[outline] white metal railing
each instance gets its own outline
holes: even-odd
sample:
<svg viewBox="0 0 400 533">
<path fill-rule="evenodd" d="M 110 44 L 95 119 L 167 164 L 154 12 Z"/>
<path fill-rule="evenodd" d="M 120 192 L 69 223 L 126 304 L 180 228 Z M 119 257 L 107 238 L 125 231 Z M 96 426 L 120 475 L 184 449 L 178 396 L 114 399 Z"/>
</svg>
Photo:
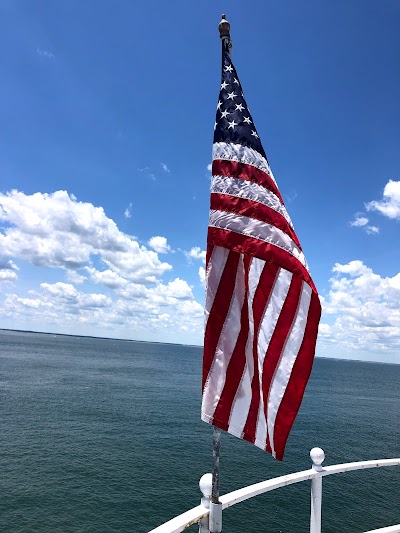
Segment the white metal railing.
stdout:
<svg viewBox="0 0 400 533">
<path fill-rule="evenodd" d="M 313 463 L 311 469 L 282 476 L 245 487 L 229 493 L 219 498 L 223 510 L 248 499 L 275 489 L 307 480 L 311 480 L 311 502 L 310 533 L 321 533 L 322 482 L 324 476 L 350 471 L 380 467 L 400 466 L 400 458 L 356 462 L 333 465 L 325 467 L 321 465 L 326 457 L 322 448 L 313 448 L 310 453 Z M 148 533 L 179 533 L 195 523 L 199 523 L 199 533 L 220 533 L 221 529 L 212 531 L 209 528 L 210 502 L 212 479 L 212 475 L 208 473 L 203 475 L 199 483 L 200 489 L 203 495 L 200 506 L 195 507 L 152 530 Z M 400 533 L 400 524 L 365 532 L 368 533 Z"/>
</svg>

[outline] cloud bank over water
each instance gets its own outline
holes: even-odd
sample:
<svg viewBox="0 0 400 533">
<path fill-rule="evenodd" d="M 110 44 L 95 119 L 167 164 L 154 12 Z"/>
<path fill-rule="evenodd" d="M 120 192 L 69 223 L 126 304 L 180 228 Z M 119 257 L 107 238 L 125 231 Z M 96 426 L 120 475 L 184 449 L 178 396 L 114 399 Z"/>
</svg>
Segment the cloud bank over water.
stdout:
<svg viewBox="0 0 400 533">
<path fill-rule="evenodd" d="M 103 208 L 81 201 L 66 191 L 28 194 L 13 190 L 0 195 L 0 323 L 2 327 L 152 340 L 201 344 L 203 331 L 203 312 L 201 300 L 195 298 L 192 285 L 181 275 L 176 275 L 168 258 L 178 258 L 182 266 L 197 277 L 197 283 L 204 285 L 206 251 L 195 245 L 188 250 L 173 250 L 166 236 L 156 235 L 144 243 L 120 230 L 115 221 L 108 217 Z M 336 263 L 333 267 L 328 292 L 322 298 L 323 312 L 317 350 L 318 355 L 387 359 L 400 362 L 400 272 L 392 277 L 380 276 L 360 260 L 353 260 L 345 264 Z M 371 203 L 368 209 L 382 210 L 394 219 L 396 213 L 397 187 L 388 183 L 382 203 Z M 369 224 L 368 218 L 358 214 L 351 225 L 365 229 Z M 161 253 L 167 260 L 160 259 Z"/>
<path fill-rule="evenodd" d="M 149 339 L 158 334 L 161 338 L 190 330 L 201 343 L 202 321 L 202 307 L 194 298 L 192 290 L 187 282 L 177 277 L 168 281 L 163 279 L 164 275 L 172 272 L 172 265 L 159 259 L 159 253 L 166 253 L 171 250 L 164 236 L 150 238 L 149 245 L 152 250 L 139 243 L 137 239 L 121 231 L 113 220 L 106 215 L 104 209 L 82 201 L 65 191 L 27 195 L 22 192 L 14 190 L 0 196 L 0 222 L 2 226 L 0 234 L 0 281 L 17 281 L 17 266 L 14 261 L 19 261 L 23 272 L 28 266 L 41 267 L 55 270 L 58 276 L 69 281 L 43 282 L 28 289 L 29 296 L 19 294 L 18 285 L 9 283 L 3 289 L 3 303 L 0 314 L 4 318 L 13 319 L 20 329 L 23 324 L 36 324 L 37 329 L 57 329 L 73 331 L 74 325 L 85 324 L 91 325 L 97 332 L 114 329 L 117 335 Z"/>
<path fill-rule="evenodd" d="M 335 264 L 332 270 L 334 275 L 330 280 L 330 290 L 327 298 L 323 299 L 323 317 L 321 321 L 319 341 L 321 348 L 327 345 L 337 350 L 337 356 L 344 352 L 356 358 L 358 352 L 389 354 L 398 357 L 400 350 L 400 272 L 392 277 L 382 277 L 359 260 L 354 260 L 346 264 Z"/>
</svg>

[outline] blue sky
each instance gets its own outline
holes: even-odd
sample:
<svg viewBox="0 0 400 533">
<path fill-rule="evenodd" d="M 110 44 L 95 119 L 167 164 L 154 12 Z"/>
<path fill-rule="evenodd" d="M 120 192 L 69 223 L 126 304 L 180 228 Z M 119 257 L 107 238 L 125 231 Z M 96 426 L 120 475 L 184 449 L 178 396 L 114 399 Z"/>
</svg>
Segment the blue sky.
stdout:
<svg viewBox="0 0 400 533">
<path fill-rule="evenodd" d="M 393 0 L 251 2 L 132 2 L 126 1 L 68 2 L 4 0 L 0 5 L 1 109 L 0 178 L 0 327 L 196 344 L 202 343 L 203 266 L 208 214 L 212 135 L 220 77 L 220 44 L 217 27 L 222 12 L 226 12 L 234 45 L 233 59 L 259 133 L 322 299 L 324 309 L 316 355 L 400 363 L 400 256 L 399 235 L 400 205 L 400 80 L 399 1 Z"/>
</svg>

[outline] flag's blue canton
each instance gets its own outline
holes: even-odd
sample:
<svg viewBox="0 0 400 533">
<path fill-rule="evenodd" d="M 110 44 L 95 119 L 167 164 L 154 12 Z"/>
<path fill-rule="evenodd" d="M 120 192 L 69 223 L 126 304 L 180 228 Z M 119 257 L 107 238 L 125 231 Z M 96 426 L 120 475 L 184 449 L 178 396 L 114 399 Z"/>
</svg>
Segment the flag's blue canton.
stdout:
<svg viewBox="0 0 400 533">
<path fill-rule="evenodd" d="M 246 104 L 239 79 L 228 52 L 224 52 L 223 68 L 222 75 L 222 81 L 218 104 L 214 129 L 214 142 L 225 142 L 229 143 L 240 144 L 254 149 L 266 158 L 266 155 L 263 148 L 251 115 Z"/>
</svg>

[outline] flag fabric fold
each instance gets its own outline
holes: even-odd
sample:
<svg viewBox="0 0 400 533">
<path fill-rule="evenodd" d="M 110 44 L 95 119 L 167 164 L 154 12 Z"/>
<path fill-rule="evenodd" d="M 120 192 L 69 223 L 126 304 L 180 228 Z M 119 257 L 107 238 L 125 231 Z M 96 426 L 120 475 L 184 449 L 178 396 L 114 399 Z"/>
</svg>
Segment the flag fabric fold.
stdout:
<svg viewBox="0 0 400 533">
<path fill-rule="evenodd" d="M 309 273 L 307 262 L 271 170 L 252 117 L 247 107 L 237 73 L 227 50 L 223 54 L 222 77 L 214 130 L 211 195 L 206 264 L 205 336 L 204 342 L 202 419 L 269 452 L 278 460 L 282 460 L 286 441 L 300 406 L 312 366 L 321 309 L 317 291 Z"/>
</svg>

